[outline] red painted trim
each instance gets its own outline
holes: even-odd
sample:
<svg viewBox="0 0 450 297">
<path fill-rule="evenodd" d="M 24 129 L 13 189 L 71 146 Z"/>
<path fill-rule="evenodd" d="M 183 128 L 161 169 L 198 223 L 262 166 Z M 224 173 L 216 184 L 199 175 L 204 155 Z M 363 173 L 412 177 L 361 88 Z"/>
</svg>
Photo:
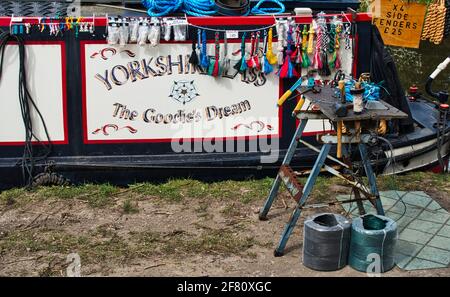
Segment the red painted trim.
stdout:
<svg viewBox="0 0 450 297">
<path fill-rule="evenodd" d="M 216 16 L 212 17 L 188 17 L 188 22 L 194 25 L 201 26 L 243 26 L 247 25 L 251 26 L 258 25 L 273 25 L 275 20 L 273 16 L 251 16 L 243 17 L 241 16 L 237 17 Z M 372 22 L 372 17 L 370 13 L 358 13 L 355 21 L 360 22 Z M 312 17 L 304 16 L 291 16 L 295 21 L 297 23 L 312 23 Z M 39 17 L 23 17 L 22 23 L 39 24 Z M 97 17 L 95 20 L 95 25 L 100 27 L 108 25 L 106 17 Z M 0 17 L 0 26 L 9 27 L 11 22 L 11 17 Z M 84 17 L 81 22 L 92 22 L 94 18 L 90 17 Z M 48 18 L 44 18 L 42 23 L 50 23 L 54 21 Z M 335 15 L 343 15 L 341 14 L 327 14 L 326 17 L 332 17 Z M 348 13 L 344 15 L 349 19 L 351 19 L 352 15 Z M 289 16 L 281 16 L 285 18 Z"/>
<path fill-rule="evenodd" d="M 67 95 L 66 72 L 66 47 L 64 41 L 25 41 L 25 45 L 60 45 L 61 49 L 61 61 L 62 95 L 63 120 L 64 140 L 52 141 L 51 142 L 52 145 L 66 145 L 69 143 L 68 138 L 68 126 L 67 103 Z M 26 143 L 23 141 L 7 141 L 3 142 L 0 142 L 0 146 L 20 146 Z M 32 145 L 49 144 L 48 140 L 39 142 L 35 141 L 32 141 Z M 11 42 L 7 45 L 17 45 L 17 42 Z"/>
<path fill-rule="evenodd" d="M 86 50 L 85 46 L 88 44 L 107 44 L 106 40 L 84 40 L 80 42 L 81 67 L 82 87 L 82 114 L 83 140 L 84 144 L 109 144 L 132 143 L 159 143 L 164 142 L 168 143 L 181 140 L 193 142 L 209 140 L 225 141 L 230 140 L 252 140 L 260 138 L 281 138 L 282 128 L 282 108 L 279 108 L 278 112 L 279 120 L 279 126 L 278 135 L 259 135 L 245 136 L 223 137 L 188 138 L 174 138 L 152 139 L 125 139 L 103 140 L 88 140 L 87 115 L 87 104 L 86 81 Z M 282 83 L 280 83 L 279 91 L 280 95 L 282 91 Z M 166 42 L 176 44 L 179 42 Z M 275 98 L 276 101 L 279 98 Z"/>
</svg>

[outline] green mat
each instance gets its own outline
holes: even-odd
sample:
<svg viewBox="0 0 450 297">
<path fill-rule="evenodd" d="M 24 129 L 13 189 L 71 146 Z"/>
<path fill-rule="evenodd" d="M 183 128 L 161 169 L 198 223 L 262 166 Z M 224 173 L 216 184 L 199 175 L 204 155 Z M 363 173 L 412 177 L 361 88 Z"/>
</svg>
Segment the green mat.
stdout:
<svg viewBox="0 0 450 297">
<path fill-rule="evenodd" d="M 450 261 L 450 214 L 428 195 L 421 191 L 408 192 L 400 191 L 385 191 L 380 193 L 381 199 L 386 215 L 396 221 L 398 225 L 399 237 L 396 248 L 396 265 L 400 268 L 406 270 L 414 270 L 436 268 L 444 268 L 449 267 Z M 344 209 L 354 217 L 359 216 L 356 203 L 343 204 Z M 367 213 L 376 213 L 375 209 L 369 201 L 363 203 Z M 341 201 L 349 199 L 349 195 L 338 195 L 337 200 Z"/>
</svg>

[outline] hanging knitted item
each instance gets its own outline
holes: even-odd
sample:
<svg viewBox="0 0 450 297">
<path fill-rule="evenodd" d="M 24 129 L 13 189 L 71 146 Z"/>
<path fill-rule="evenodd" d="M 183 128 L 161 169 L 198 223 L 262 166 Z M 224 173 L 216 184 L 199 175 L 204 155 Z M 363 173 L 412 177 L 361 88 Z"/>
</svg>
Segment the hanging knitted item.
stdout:
<svg viewBox="0 0 450 297">
<path fill-rule="evenodd" d="M 295 31 L 295 49 L 292 53 L 291 56 L 291 60 L 294 65 L 295 70 L 299 73 L 301 72 L 302 62 L 301 46 L 302 38 L 302 33 L 300 29 L 300 25 L 297 25 Z"/>
<path fill-rule="evenodd" d="M 267 57 L 268 46 L 268 42 L 267 31 L 264 31 L 263 36 L 264 34 L 263 41 L 263 55 L 261 59 L 261 71 L 266 74 L 271 73 L 273 70 L 273 68 L 269 61 Z"/>
<path fill-rule="evenodd" d="M 272 44 L 273 36 L 273 30 L 271 27 L 268 32 L 267 47 L 266 57 L 267 59 L 270 64 L 276 64 L 277 62 L 277 57 L 273 52 Z"/>
<path fill-rule="evenodd" d="M 313 67 L 318 70 L 322 69 L 322 64 L 321 55 L 320 50 L 321 52 L 322 42 L 323 40 L 321 28 L 314 23 L 313 22 L 313 27 L 315 24 L 316 28 L 312 30 L 317 33 L 316 34 L 317 40 L 316 40 L 314 56 L 313 57 Z M 308 47 L 308 53 L 309 51 L 309 45 Z M 311 39 L 311 35 L 310 33 L 310 37 Z M 311 33 L 311 28 L 310 31 Z"/>
<path fill-rule="evenodd" d="M 207 52 L 207 48 L 206 31 L 204 30 L 202 30 L 202 45 L 200 57 L 201 61 L 200 62 L 201 66 L 205 68 L 206 70 L 209 66 L 209 58 Z"/>
<path fill-rule="evenodd" d="M 208 74 L 212 76 L 217 77 L 219 74 L 219 66 L 220 52 L 219 33 L 220 32 L 216 32 L 215 35 L 215 55 L 214 59 L 210 59 L 208 71 Z"/>
<path fill-rule="evenodd" d="M 287 35 L 287 47 L 285 55 L 284 61 L 278 72 L 278 75 L 282 78 L 290 78 L 294 77 L 299 76 L 298 72 L 295 70 L 294 66 L 291 61 L 292 47 L 293 42 L 292 37 L 293 29 L 292 31 L 292 26 L 289 26 L 289 27 Z"/>
<path fill-rule="evenodd" d="M 192 51 L 191 55 L 189 59 L 189 63 L 193 65 L 194 67 L 198 65 L 199 63 L 199 59 L 196 50 L 196 42 L 193 38 L 192 43 Z"/>
<path fill-rule="evenodd" d="M 230 67 L 230 60 L 228 56 L 228 46 L 226 34 L 225 32 L 224 37 L 224 54 L 223 59 L 221 63 L 222 71 L 222 73 L 227 73 Z"/>
<path fill-rule="evenodd" d="M 239 61 L 235 64 L 234 68 L 240 73 L 245 73 L 247 66 L 245 58 L 245 44 L 246 32 L 244 32 L 242 36 L 241 43 L 241 47 L 240 51 L 241 53 L 241 57 Z"/>
<path fill-rule="evenodd" d="M 351 32 L 352 29 L 351 24 L 346 23 L 343 27 L 343 35 L 342 33 L 345 43 L 345 50 L 350 50 L 351 48 L 351 42 L 350 38 Z"/>
<path fill-rule="evenodd" d="M 329 35 L 328 34 L 328 30 L 326 21 L 325 17 L 325 13 L 322 12 L 318 14 L 318 18 L 317 22 L 320 29 L 321 39 L 322 39 L 320 43 L 320 51 L 322 66 L 323 67 L 319 69 L 319 74 L 322 76 L 329 76 L 331 73 L 328 63 L 328 50 L 330 39 Z"/>
<path fill-rule="evenodd" d="M 277 24 L 278 44 L 277 51 L 277 61 L 279 66 L 283 65 L 284 61 L 284 55 L 285 40 L 285 36 L 287 33 L 287 22 L 285 21 L 278 21 Z"/>
<path fill-rule="evenodd" d="M 340 43 L 339 39 L 342 31 L 342 21 L 334 15 L 330 28 L 330 36 L 329 51 L 332 55 L 330 60 L 329 63 L 330 68 L 339 69 L 340 67 L 340 60 L 339 55 Z"/>
<path fill-rule="evenodd" d="M 256 51 L 256 40 L 255 33 L 251 33 L 251 49 L 249 58 L 246 63 L 247 63 L 248 68 L 259 68 L 259 60 Z M 258 35 L 258 40 L 259 38 L 259 33 Z"/>
<path fill-rule="evenodd" d="M 304 27 L 303 25 L 302 38 L 302 68 L 308 68 L 311 64 L 311 62 L 307 53 L 308 41 L 308 29 L 306 25 Z"/>
<path fill-rule="evenodd" d="M 333 23 L 330 24 L 330 29 L 328 33 L 329 34 L 328 43 L 328 51 L 329 53 L 333 53 L 335 51 L 335 47 L 336 29 L 336 25 Z"/>
<path fill-rule="evenodd" d="M 308 42 L 307 50 L 307 54 L 312 54 L 314 50 L 314 36 L 316 32 L 315 32 L 317 28 L 317 24 L 316 24 L 315 20 L 313 20 L 311 25 L 310 26 Z"/>
<path fill-rule="evenodd" d="M 341 64 L 340 53 L 339 55 L 341 45 L 340 40 L 340 39 L 342 35 L 343 28 L 342 21 L 339 17 L 336 22 L 336 31 L 335 50 L 334 67 L 335 69 L 339 69 L 341 68 Z"/>
</svg>

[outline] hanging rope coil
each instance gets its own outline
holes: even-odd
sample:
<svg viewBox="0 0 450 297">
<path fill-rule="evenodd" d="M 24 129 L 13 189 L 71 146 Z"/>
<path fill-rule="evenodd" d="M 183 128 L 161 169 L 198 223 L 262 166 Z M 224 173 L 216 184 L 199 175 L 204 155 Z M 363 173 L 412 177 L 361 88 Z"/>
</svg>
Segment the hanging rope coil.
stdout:
<svg viewBox="0 0 450 297">
<path fill-rule="evenodd" d="M 352 225 L 349 259 L 349 265 L 358 271 L 367 272 L 368 268 L 375 260 L 372 256 L 379 257 L 380 263 L 379 272 L 386 272 L 393 268 L 395 264 L 394 259 L 394 250 L 397 239 L 397 226 L 396 222 L 385 216 L 369 214 L 353 220 Z"/>
<path fill-rule="evenodd" d="M 426 40 L 430 38 L 434 35 L 434 33 L 436 30 L 436 24 L 435 20 L 437 17 L 438 5 L 436 2 L 429 4 L 423 27 L 421 38 L 421 40 Z"/>
<path fill-rule="evenodd" d="M 142 0 L 143 7 L 146 7 L 148 15 L 155 17 L 159 17 L 168 15 L 180 11 L 192 16 L 205 16 L 212 15 L 216 13 L 215 4 L 213 0 Z"/>
<path fill-rule="evenodd" d="M 31 187 L 33 183 L 34 171 L 36 163 L 39 161 L 45 160 L 50 154 L 52 149 L 52 145 L 48 130 L 44 119 L 41 113 L 31 95 L 28 89 L 26 66 L 26 54 L 24 41 L 22 37 L 10 34 L 9 32 L 4 32 L 0 31 L 0 80 L 1 82 L 5 50 L 8 42 L 17 42 L 19 55 L 19 75 L 18 94 L 21 113 L 23 122 L 25 129 L 25 137 L 24 152 L 20 164 L 22 168 L 22 172 L 25 182 L 28 187 Z M 42 143 L 34 129 L 36 120 L 40 121 L 43 128 L 47 144 Z M 41 146 L 34 146 L 32 141 L 36 141 Z M 33 119 L 32 113 L 35 112 L 37 116 Z"/>
<path fill-rule="evenodd" d="M 348 219 L 338 214 L 326 213 L 323 213 L 314 215 L 306 220 L 304 224 L 303 257 L 303 264 L 312 269 L 322 271 L 331 271 L 341 269 L 347 265 L 349 246 L 350 248 L 351 223 Z"/>
<path fill-rule="evenodd" d="M 445 24 L 446 14 L 446 10 L 445 1 L 441 0 L 437 8 L 435 22 L 435 26 L 436 30 L 435 30 L 433 35 L 430 38 L 430 42 L 432 42 L 437 45 L 441 43 L 443 39 L 444 35 Z"/>
<path fill-rule="evenodd" d="M 269 14 L 280 14 L 285 12 L 285 8 L 284 4 L 277 0 L 259 0 L 257 4 L 252 8 L 251 13 L 254 14 L 258 14 L 262 15 Z M 270 2 L 275 4 L 279 7 L 261 7 L 264 3 L 268 3 Z"/>
</svg>

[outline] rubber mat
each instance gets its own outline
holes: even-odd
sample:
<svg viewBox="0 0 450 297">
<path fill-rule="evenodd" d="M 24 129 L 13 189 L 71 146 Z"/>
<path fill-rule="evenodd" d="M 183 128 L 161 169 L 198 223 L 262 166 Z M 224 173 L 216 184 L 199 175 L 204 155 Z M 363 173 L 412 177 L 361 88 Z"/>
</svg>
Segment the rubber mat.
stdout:
<svg viewBox="0 0 450 297">
<path fill-rule="evenodd" d="M 398 267 L 405 270 L 414 270 L 449 267 L 450 261 L 450 214 L 428 195 L 421 191 L 406 192 L 402 191 L 384 191 L 380 193 L 381 199 L 386 215 L 396 221 L 398 225 L 399 238 L 396 247 L 395 260 Z M 351 204 L 343 204 L 344 209 L 354 217 L 360 216 L 355 202 Z M 375 209 L 370 202 L 364 200 L 364 206 L 367 213 L 376 213 Z M 349 195 L 338 195 L 337 200 L 341 201 L 349 199 Z"/>
</svg>

